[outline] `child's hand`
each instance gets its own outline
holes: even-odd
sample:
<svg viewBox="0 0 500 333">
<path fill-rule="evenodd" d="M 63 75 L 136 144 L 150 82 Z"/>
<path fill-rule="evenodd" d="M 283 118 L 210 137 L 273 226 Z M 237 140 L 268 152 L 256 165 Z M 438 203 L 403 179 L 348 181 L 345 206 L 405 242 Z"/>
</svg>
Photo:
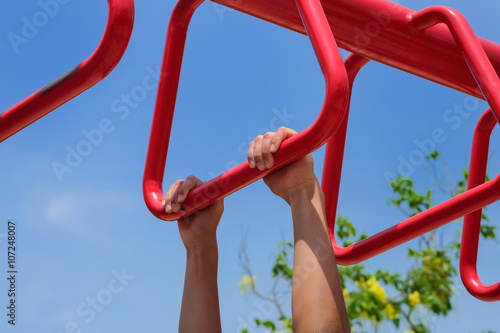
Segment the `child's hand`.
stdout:
<svg viewBox="0 0 500 333">
<path fill-rule="evenodd" d="M 317 184 L 317 179 L 314 173 L 313 160 L 312 155 L 310 153 L 301 159 L 265 177 L 264 181 L 274 194 L 278 195 L 290 204 L 291 198 L 295 195 L 301 193 L 307 194 L 313 190 Z M 250 144 L 248 154 L 248 161 L 251 168 L 257 167 L 260 170 L 270 169 L 274 164 L 274 159 L 272 154 L 278 151 L 281 144 L 284 140 L 298 133 L 288 128 L 282 127 L 276 132 L 269 132 L 264 135 L 259 136 Z"/>
<path fill-rule="evenodd" d="M 178 221 L 179 232 L 186 249 L 204 248 L 216 245 L 216 230 L 224 209 L 223 198 L 212 205 Z M 193 189 L 203 184 L 203 182 L 194 176 L 190 176 L 185 180 L 179 180 L 171 185 L 163 200 L 163 207 L 167 213 L 175 212 L 179 211 L 189 192 Z"/>
</svg>

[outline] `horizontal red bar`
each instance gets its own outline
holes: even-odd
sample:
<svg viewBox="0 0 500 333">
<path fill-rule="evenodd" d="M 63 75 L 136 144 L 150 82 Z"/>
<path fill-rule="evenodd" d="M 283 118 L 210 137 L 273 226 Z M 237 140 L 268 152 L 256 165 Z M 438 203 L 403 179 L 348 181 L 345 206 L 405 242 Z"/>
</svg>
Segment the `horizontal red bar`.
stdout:
<svg viewBox="0 0 500 333">
<path fill-rule="evenodd" d="M 242 188 L 272 172 L 295 161 L 320 147 L 328 141 L 340 126 L 345 114 L 349 98 L 348 80 L 343 61 L 320 4 L 319 0 L 296 0 L 300 10 L 314 50 L 324 75 L 325 83 L 325 98 L 323 107 L 317 119 L 311 126 L 284 142 L 275 156 L 275 164 L 272 169 L 264 171 L 249 168 L 248 162 L 242 163 L 190 192 L 183 205 L 184 210 L 174 213 L 166 213 L 162 205 L 163 196 L 162 185 L 178 86 L 187 31 L 191 17 L 203 0 L 179 0 L 170 19 L 161 73 L 169 73 L 160 78 L 144 174 L 143 189 L 146 205 L 155 216 L 166 221 L 173 221 L 193 213 Z"/>
<path fill-rule="evenodd" d="M 107 25 L 102 40 L 92 55 L 74 68 L 10 108 L 0 115 L 0 143 L 8 138 L 65 103 L 98 83 L 112 71 L 121 59 L 128 45 L 132 32 L 134 20 L 134 0 L 108 0 L 109 10 Z"/>
<path fill-rule="evenodd" d="M 336 40 L 340 47 L 365 57 L 409 73 L 480 98 L 483 97 L 466 63 L 449 30 L 444 26 L 436 26 L 424 32 L 420 32 L 407 23 L 407 16 L 415 11 L 387 0 L 321 0 L 322 4 Z M 212 1 L 300 33 L 305 34 L 303 26 L 294 0 L 212 0 Z M 500 45 L 481 38 L 479 39 L 484 49 L 497 73 L 500 73 Z"/>
</svg>

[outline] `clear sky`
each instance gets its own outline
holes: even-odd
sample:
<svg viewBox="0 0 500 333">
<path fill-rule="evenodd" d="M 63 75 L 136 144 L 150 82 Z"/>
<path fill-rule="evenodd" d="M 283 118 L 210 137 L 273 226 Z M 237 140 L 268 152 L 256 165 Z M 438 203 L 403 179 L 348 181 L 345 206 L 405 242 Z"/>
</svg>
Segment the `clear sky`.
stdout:
<svg viewBox="0 0 500 333">
<path fill-rule="evenodd" d="M 17 326 L 7 325 L 6 238 L 0 238 L 0 326 L 2 332 L 42 333 L 177 332 L 186 256 L 175 223 L 159 221 L 150 214 L 143 201 L 141 182 L 156 92 L 144 86 L 144 80 L 152 80 L 161 62 L 167 25 L 175 1 L 136 0 L 135 28 L 128 48 L 117 68 L 102 82 L 0 145 L 0 237 L 7 234 L 7 220 L 16 221 L 18 234 L 17 253 L 18 275 Z M 189 33 L 164 185 L 193 173 L 205 181 L 236 163 L 244 162 L 249 141 L 266 128 L 285 125 L 301 131 L 313 122 L 323 103 L 324 84 L 308 39 L 304 36 L 208 2 L 195 13 Z M 433 129 L 442 128 L 448 139 L 437 146 L 450 168 L 450 174 L 456 178 L 468 162 L 473 128 L 486 105 L 479 100 L 476 111 L 456 124 L 445 120 L 446 111 L 467 101 L 465 95 L 372 62 L 358 77 L 353 98 L 339 210 L 354 222 L 359 230 L 372 234 L 398 222 L 404 217 L 385 203 L 391 191 L 383 174 L 397 171 L 401 156 L 406 159 L 417 147 L 414 141 L 429 138 Z M 1 1 L 0 6 L 0 110 L 6 109 L 87 58 L 99 43 L 108 17 L 106 0 L 67 1 L 23 44 L 13 48 L 8 33 L 22 34 L 23 25 L 37 15 L 50 0 Z M 267 312 L 265 306 L 241 295 L 236 284 L 244 273 L 238 262 L 238 250 L 245 237 L 257 281 L 264 291 L 271 283 L 269 271 L 280 240 L 292 240 L 291 216 L 285 203 L 274 197 L 261 181 L 227 197 L 225 213 L 219 228 L 219 283 L 223 331 L 233 333 L 255 313 Z M 469 296 L 458 279 L 456 309 L 448 318 L 430 322 L 433 332 L 478 332 L 499 327 L 500 303 L 484 303 Z M 499 43 L 498 22 L 499 3 L 493 1 L 437 0 L 401 0 L 401 4 L 414 9 L 440 4 L 452 6 L 464 14 L 479 35 Z M 96 129 L 103 120 L 112 123 L 111 130 L 71 172 L 58 176 L 53 167 L 54 162 L 64 163 L 68 153 L 86 139 L 84 132 Z M 496 243 L 481 243 L 479 273 L 487 284 L 500 280 Z M 405 245 L 366 262 L 369 267 L 404 272 L 407 268 Z M 432 182 L 428 169 L 423 164 L 411 172 L 422 191 Z M 494 134 L 488 173 L 495 177 L 500 163 Z M 317 174 L 321 175 L 324 149 L 315 152 Z M 147 93 L 127 105 L 122 98 L 141 90 Z M 494 205 L 487 211 L 495 224 L 500 210 Z M 99 300 L 95 311 L 92 306 L 93 299 Z"/>
</svg>

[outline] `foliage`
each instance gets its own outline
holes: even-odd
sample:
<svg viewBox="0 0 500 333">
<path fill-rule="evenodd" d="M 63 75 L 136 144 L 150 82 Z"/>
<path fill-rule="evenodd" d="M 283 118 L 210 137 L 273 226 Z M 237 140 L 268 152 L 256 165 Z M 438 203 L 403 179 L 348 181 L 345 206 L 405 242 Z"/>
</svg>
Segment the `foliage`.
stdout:
<svg viewBox="0 0 500 333">
<path fill-rule="evenodd" d="M 378 270 L 370 273 L 364 265 L 338 266 L 348 314 L 353 332 L 377 332 L 383 322 L 398 328 L 406 329 L 408 333 L 431 333 L 428 323 L 429 314 L 436 316 L 447 316 L 453 309 L 454 288 L 457 272 L 455 267 L 460 248 L 459 231 L 453 240 L 437 242 L 439 231 L 435 230 L 421 237 L 417 248 L 408 247 L 408 256 L 411 266 L 406 273 L 393 273 L 387 270 Z M 282 241 L 279 245 L 280 250 L 271 271 L 276 283 L 268 296 L 264 296 L 258 289 L 252 274 L 245 246 L 243 245 L 240 259 L 246 272 L 239 284 L 242 293 L 248 293 L 265 300 L 269 301 L 277 307 L 278 318 L 256 318 L 254 327 L 265 327 L 268 332 L 292 332 L 292 320 L 282 310 L 277 286 L 283 283 L 290 288 L 293 271 L 289 261 L 292 243 Z M 415 216 L 433 206 L 434 189 L 428 189 L 422 194 L 418 193 L 411 178 L 398 175 L 390 184 L 395 197 L 388 200 L 389 204 L 396 207 L 407 217 Z M 455 183 L 443 181 L 442 172 L 435 166 L 440 154 L 436 150 L 427 155 L 436 184 L 437 189 L 451 197 L 465 192 L 467 188 L 468 170 L 463 171 L 460 179 Z M 345 247 L 368 237 L 366 234 L 357 235 L 357 230 L 347 217 L 339 214 L 336 220 L 336 231 L 337 241 Z M 486 239 L 497 240 L 496 227 L 488 224 L 489 221 L 483 210 L 483 223 L 480 234 Z M 241 333 L 251 333 L 247 326 Z"/>
<path fill-rule="evenodd" d="M 280 242 L 278 245 L 280 250 L 278 254 L 271 270 L 274 281 L 273 288 L 265 295 L 261 293 L 256 283 L 256 277 L 253 275 L 248 255 L 246 249 L 246 245 L 243 241 L 239 256 L 240 262 L 245 272 L 245 274 L 238 283 L 241 294 L 248 295 L 250 294 L 274 306 L 277 313 L 277 319 L 261 318 L 256 317 L 251 325 L 257 327 L 265 327 L 267 332 L 278 333 L 285 333 L 292 332 L 292 321 L 291 317 L 287 316 L 283 310 L 281 304 L 281 300 L 283 296 L 290 293 L 292 275 L 293 271 L 289 261 L 290 252 L 293 248 L 292 242 Z M 251 333 L 247 325 L 240 333 Z"/>
</svg>

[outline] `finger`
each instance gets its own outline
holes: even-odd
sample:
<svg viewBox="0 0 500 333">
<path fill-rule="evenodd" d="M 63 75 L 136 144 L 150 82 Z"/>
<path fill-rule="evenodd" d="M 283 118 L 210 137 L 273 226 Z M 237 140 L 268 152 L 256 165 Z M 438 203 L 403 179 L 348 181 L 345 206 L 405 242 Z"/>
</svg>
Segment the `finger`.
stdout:
<svg viewBox="0 0 500 333">
<path fill-rule="evenodd" d="M 263 136 L 259 134 L 254 141 L 253 154 L 253 159 L 255 163 L 257 168 L 261 171 L 265 169 L 265 163 L 263 159 L 262 152 Z"/>
<path fill-rule="evenodd" d="M 247 157 L 250 168 L 255 168 L 256 166 L 254 159 L 254 141 L 252 141 L 249 146 L 248 153 Z"/>
<path fill-rule="evenodd" d="M 166 194 L 165 194 L 163 202 L 164 202 L 164 208 L 166 212 L 171 212 L 171 201 L 170 199 L 172 190 L 174 185 L 172 184 L 169 188 Z"/>
<path fill-rule="evenodd" d="M 179 190 L 181 187 L 185 182 L 184 180 L 179 180 L 174 183 L 173 189 L 170 195 L 171 205 L 172 212 L 176 213 L 177 212 L 180 210 L 180 205 L 178 202 L 178 194 Z"/>
<path fill-rule="evenodd" d="M 273 154 L 274 153 L 278 151 L 280 146 L 283 141 L 297 134 L 297 132 L 291 129 L 284 127 L 280 127 L 276 134 L 272 140 L 270 150 Z"/>
<path fill-rule="evenodd" d="M 270 149 L 272 142 L 273 139 L 276 134 L 275 132 L 267 132 L 263 137 L 263 139 L 261 147 L 261 152 L 264 163 L 266 168 L 271 168 L 274 164 L 274 157 L 273 159 L 272 153 Z"/>
<path fill-rule="evenodd" d="M 177 182 L 171 185 L 164 198 L 165 205 L 164 206 L 166 212 L 168 213 L 172 212 L 172 203 L 173 193 L 174 193 L 177 186 L 179 186 L 179 182 L 182 180 L 178 180 Z"/>
<path fill-rule="evenodd" d="M 177 196 L 177 201 L 180 203 L 184 202 L 189 192 L 193 189 L 203 184 L 203 182 L 196 177 L 191 175 L 187 177 L 185 181 L 180 187 Z"/>
</svg>

